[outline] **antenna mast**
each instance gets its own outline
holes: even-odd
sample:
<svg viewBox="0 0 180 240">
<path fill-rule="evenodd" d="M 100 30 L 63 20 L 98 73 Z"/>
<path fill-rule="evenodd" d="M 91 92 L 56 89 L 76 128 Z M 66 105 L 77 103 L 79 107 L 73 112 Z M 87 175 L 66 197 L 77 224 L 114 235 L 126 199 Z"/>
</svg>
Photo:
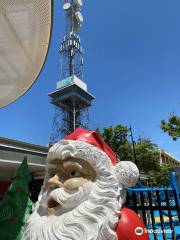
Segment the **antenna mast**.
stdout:
<svg viewBox="0 0 180 240">
<path fill-rule="evenodd" d="M 79 32 L 82 26 L 83 20 L 83 16 L 81 12 L 82 4 L 82 0 L 64 0 L 63 8 L 66 14 L 67 21 L 66 30 L 66 34 L 61 42 L 60 52 L 61 56 L 61 80 L 57 82 L 57 89 L 55 92 L 48 94 L 51 98 L 51 102 L 55 107 L 55 112 L 53 122 L 52 132 L 50 138 L 50 145 L 58 141 L 62 138 L 69 134 L 79 127 L 88 128 L 89 116 L 88 109 L 91 104 L 92 100 L 95 99 L 87 90 L 87 86 L 85 82 L 83 82 L 83 50 L 82 50 L 80 38 L 77 33 Z"/>
<path fill-rule="evenodd" d="M 83 21 L 83 17 L 81 13 L 82 1 L 83 0 L 65 0 L 64 3 L 63 8 L 66 13 L 67 23 L 66 30 L 66 34 L 62 41 L 61 42 L 61 46 L 60 51 L 62 58 L 62 66 L 61 79 L 65 78 L 69 76 L 75 75 L 82 80 L 83 76 L 83 55 L 82 57 L 83 50 L 81 46 L 81 44 L 80 37 L 76 34 L 80 31 Z"/>
</svg>

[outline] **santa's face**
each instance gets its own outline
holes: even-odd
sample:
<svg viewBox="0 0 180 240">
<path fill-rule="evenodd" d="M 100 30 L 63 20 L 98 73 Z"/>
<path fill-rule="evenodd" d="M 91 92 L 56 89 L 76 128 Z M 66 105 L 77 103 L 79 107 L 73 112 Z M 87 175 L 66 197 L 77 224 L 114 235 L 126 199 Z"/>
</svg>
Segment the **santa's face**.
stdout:
<svg viewBox="0 0 180 240">
<path fill-rule="evenodd" d="M 63 161 L 57 160 L 53 160 L 48 166 L 47 171 L 49 178 L 43 189 L 43 195 L 40 204 L 40 206 L 47 209 L 47 214 L 53 214 L 57 213 L 61 209 L 71 209 L 78 204 L 77 198 L 79 198 L 79 203 L 83 201 L 83 199 L 87 199 L 88 195 L 90 194 L 91 184 L 96 178 L 96 172 L 88 162 L 83 161 L 79 159 L 69 158 Z M 84 195 L 86 192 L 86 196 Z"/>
</svg>

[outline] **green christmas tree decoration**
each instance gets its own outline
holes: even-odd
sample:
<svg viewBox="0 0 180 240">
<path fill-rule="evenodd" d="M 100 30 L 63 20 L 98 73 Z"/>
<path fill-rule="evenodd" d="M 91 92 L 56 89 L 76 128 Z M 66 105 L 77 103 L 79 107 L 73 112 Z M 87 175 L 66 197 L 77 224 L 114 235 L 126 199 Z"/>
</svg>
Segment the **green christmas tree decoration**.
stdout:
<svg viewBox="0 0 180 240">
<path fill-rule="evenodd" d="M 29 170 L 28 171 L 27 159 L 24 159 L 22 163 L 18 169 L 15 175 L 15 177 L 13 181 L 7 190 L 4 196 L 4 197 L 0 203 L 0 239 L 3 240 L 21 240 L 22 238 L 24 227 L 31 212 L 33 202 L 30 200 L 29 193 L 29 187 L 28 185 L 31 180 L 31 176 Z"/>
</svg>

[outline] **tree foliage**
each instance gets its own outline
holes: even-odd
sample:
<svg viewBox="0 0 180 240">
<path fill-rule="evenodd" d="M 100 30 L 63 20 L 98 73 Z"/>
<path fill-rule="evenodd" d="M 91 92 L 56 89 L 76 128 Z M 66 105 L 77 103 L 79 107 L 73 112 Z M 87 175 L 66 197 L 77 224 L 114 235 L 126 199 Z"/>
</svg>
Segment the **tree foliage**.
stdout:
<svg viewBox="0 0 180 240">
<path fill-rule="evenodd" d="M 118 125 L 114 127 L 110 126 L 110 127 L 103 128 L 102 132 L 99 129 L 95 130 L 98 131 L 104 140 L 112 149 L 117 155 L 120 160 L 122 161 L 127 160 L 135 162 L 135 157 L 133 153 L 133 146 L 130 140 L 129 139 L 130 132 L 128 127 L 122 125 Z M 139 168 L 141 172 L 147 173 L 151 170 L 158 171 L 160 166 L 159 159 L 159 154 L 157 146 L 148 139 L 143 138 L 139 138 L 135 144 L 135 150 L 138 168 Z"/>
<path fill-rule="evenodd" d="M 152 169 L 155 171 L 159 171 L 160 167 L 159 153 L 157 145 L 151 142 L 151 140 L 143 138 L 139 138 L 136 143 L 135 147 L 137 162 L 138 168 L 139 168 L 141 172 L 147 173 Z M 130 160 L 132 160 L 131 158 Z"/>
<path fill-rule="evenodd" d="M 149 182 L 150 186 L 154 186 L 158 187 L 157 186 L 161 187 L 164 186 L 168 186 L 170 184 L 170 180 L 168 174 L 172 169 L 173 168 L 169 165 L 164 165 L 162 166 L 161 166 L 159 171 L 150 171 L 149 174 Z"/>
<path fill-rule="evenodd" d="M 129 128 L 125 127 L 127 126 L 120 125 L 118 125 L 114 127 L 110 126 L 102 129 L 104 130 L 100 132 L 100 128 L 96 129 L 96 131 L 100 134 L 103 139 L 111 148 L 117 155 L 119 159 L 124 160 L 126 160 L 130 153 L 131 154 L 132 154 L 128 140 Z"/>
<path fill-rule="evenodd" d="M 161 129 L 165 132 L 167 132 L 173 139 L 174 140 L 178 140 L 176 139 L 180 138 L 180 117 L 176 116 L 175 114 L 171 114 L 168 120 L 169 121 L 162 120 L 161 123 Z"/>
</svg>

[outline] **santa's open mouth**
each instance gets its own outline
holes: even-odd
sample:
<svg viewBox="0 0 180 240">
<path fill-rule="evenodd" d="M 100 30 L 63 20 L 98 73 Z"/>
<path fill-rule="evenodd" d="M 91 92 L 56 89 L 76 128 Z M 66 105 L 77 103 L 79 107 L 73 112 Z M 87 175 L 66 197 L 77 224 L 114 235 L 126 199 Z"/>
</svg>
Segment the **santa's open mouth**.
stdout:
<svg viewBox="0 0 180 240">
<path fill-rule="evenodd" d="M 48 211 L 50 209 L 54 209 L 55 210 L 60 207 L 60 204 L 51 197 L 48 201 L 47 203 L 48 207 Z"/>
</svg>

